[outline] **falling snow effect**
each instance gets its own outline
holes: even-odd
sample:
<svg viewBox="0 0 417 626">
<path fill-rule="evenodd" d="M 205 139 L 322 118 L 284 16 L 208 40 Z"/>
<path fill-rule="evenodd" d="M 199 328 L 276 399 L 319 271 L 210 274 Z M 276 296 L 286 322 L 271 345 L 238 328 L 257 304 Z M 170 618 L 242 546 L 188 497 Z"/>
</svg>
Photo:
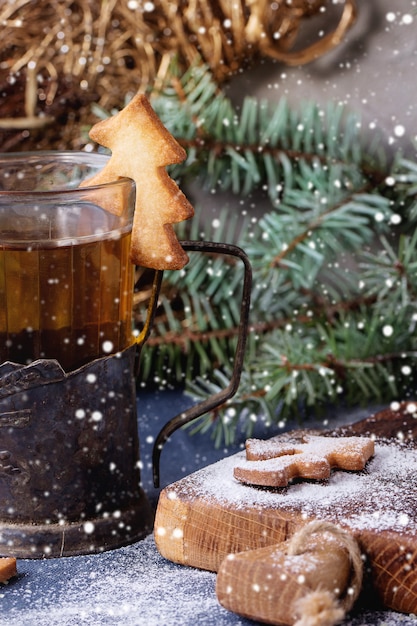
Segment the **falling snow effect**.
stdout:
<svg viewBox="0 0 417 626">
<path fill-rule="evenodd" d="M 0 589 L 0 626 L 92 626 L 99 624 L 190 626 L 195 624 L 248 626 L 254 623 L 228 613 L 218 605 L 214 592 L 215 575 L 167 562 L 158 554 L 151 536 L 143 542 L 105 554 L 46 561 L 19 561 L 19 579 Z M 384 14 L 377 2 L 361 3 L 360 9 L 364 16 L 359 25 L 363 28 L 354 44 L 359 44 L 358 53 L 350 55 L 347 61 L 341 54 L 337 74 L 324 79 L 326 58 L 313 69 L 275 71 L 273 79 L 268 78 L 260 88 L 269 96 L 287 96 L 297 101 L 306 90 L 312 97 L 316 94 L 325 101 L 336 97 L 353 108 L 364 107 L 363 128 L 372 130 L 383 128 L 391 145 L 398 147 L 407 139 L 417 136 L 417 128 L 414 98 L 400 104 L 399 85 L 415 74 L 417 3 L 408 1 L 395 3 L 380 0 L 380 4 L 390 8 Z M 364 614 L 345 620 L 345 626 L 412 626 L 417 624 L 417 617 L 388 612 Z M 175 458 L 179 465 L 178 470 L 190 471 L 192 465 L 205 464 L 204 450 L 185 447 Z M 366 48 L 365 54 L 380 59 L 380 66 L 386 65 L 386 73 L 372 76 L 366 71 L 360 52 Z M 151 447 L 154 437 L 146 431 L 146 424 L 141 423 L 142 439 Z M 410 518 L 405 513 L 397 519 L 400 526 L 409 524 Z M 368 34 L 375 16 L 379 21 L 377 32 Z M 143 4 L 144 11 L 152 12 L 155 6 L 151 1 Z M 137 10 L 140 2 L 128 1 L 129 11 Z M 382 331 L 385 337 L 392 335 L 392 327 L 386 325 Z M 144 455 L 143 462 L 149 471 L 149 455 Z M 94 533 L 94 527 L 86 524 L 86 532 Z M 81 408 L 75 416 L 82 420 L 84 415 Z M 394 44 L 388 49 L 383 37 Z M 403 374 L 410 375 L 409 367 L 405 365 Z M 168 447 L 165 454 L 172 454 L 172 448 Z M 378 79 L 378 89 L 371 81 Z M 61 52 L 68 52 L 63 43 Z M 80 66 L 86 60 L 80 56 Z M 181 453 L 184 459 L 181 467 Z"/>
<path fill-rule="evenodd" d="M 128 626 L 250 626 L 256 623 L 229 612 L 220 606 L 215 595 L 216 574 L 171 563 L 158 554 L 152 535 L 143 541 L 114 551 L 101 554 L 49 560 L 18 560 L 19 578 L 0 588 L 0 626 L 91 626 L 121 624 Z M 190 403 L 190 399 L 173 392 L 146 393 L 138 399 L 139 425 L 142 442 L 142 478 L 144 486 L 155 505 L 158 493 L 151 486 L 151 455 L 155 434 L 173 411 L 183 411 Z M 204 437 L 179 431 L 167 445 L 162 458 L 162 477 L 164 484 L 168 483 L 235 452 L 238 447 L 221 450 L 213 450 L 204 445 Z M 362 613 L 345 620 L 344 626 L 415 626 L 417 618 L 388 611 L 375 613 Z M 364 410 L 344 416 L 343 423 L 357 421 L 366 415 Z M 405 515 L 398 518 L 398 525 L 410 523 Z M 94 531 L 90 525 L 86 530 Z"/>
</svg>

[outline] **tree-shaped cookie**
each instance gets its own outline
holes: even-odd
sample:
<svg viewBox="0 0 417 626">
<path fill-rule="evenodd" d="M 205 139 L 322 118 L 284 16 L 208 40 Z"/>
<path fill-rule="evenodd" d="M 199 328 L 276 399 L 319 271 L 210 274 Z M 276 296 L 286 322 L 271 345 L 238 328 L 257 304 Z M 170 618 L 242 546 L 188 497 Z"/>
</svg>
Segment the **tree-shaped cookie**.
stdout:
<svg viewBox="0 0 417 626">
<path fill-rule="evenodd" d="M 363 470 L 366 463 L 374 453 L 374 443 L 370 438 L 354 437 L 332 437 L 310 435 L 303 437 L 301 441 L 292 441 L 284 442 L 279 437 L 264 441 L 249 438 L 246 443 L 246 459 L 234 467 L 234 477 L 241 482 L 258 486 L 283 487 L 293 478 L 324 479 L 328 478 L 332 468 L 353 471 Z"/>
<path fill-rule="evenodd" d="M 84 183 L 84 185 L 96 185 L 111 182 L 124 177 L 133 179 L 136 184 L 136 194 L 135 211 L 132 233 L 131 258 L 134 264 L 157 269 L 180 269 L 187 263 L 188 259 L 175 234 L 172 224 L 189 218 L 195 213 L 192 206 L 165 169 L 167 165 L 183 162 L 186 157 L 186 153 L 164 126 L 154 111 L 145 95 L 137 94 L 125 108 L 115 115 L 94 125 L 89 134 L 93 140 L 111 150 L 111 156 L 107 164 L 101 171 Z"/>
</svg>

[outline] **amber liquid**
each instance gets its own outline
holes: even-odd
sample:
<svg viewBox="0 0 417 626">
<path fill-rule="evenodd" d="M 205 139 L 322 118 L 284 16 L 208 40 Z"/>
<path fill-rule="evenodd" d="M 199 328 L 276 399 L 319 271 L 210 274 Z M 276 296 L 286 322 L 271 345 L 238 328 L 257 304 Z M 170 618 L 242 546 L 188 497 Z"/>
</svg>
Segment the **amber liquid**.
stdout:
<svg viewBox="0 0 417 626">
<path fill-rule="evenodd" d="M 130 247 L 130 232 L 105 238 L 76 242 L 72 245 L 44 247 L 29 246 L 17 247 L 0 243 L 0 362 L 9 361 L 26 364 L 40 358 L 57 359 L 65 371 L 71 371 L 96 358 L 122 350 L 132 343 L 132 332 L 133 266 L 129 259 Z"/>
</svg>

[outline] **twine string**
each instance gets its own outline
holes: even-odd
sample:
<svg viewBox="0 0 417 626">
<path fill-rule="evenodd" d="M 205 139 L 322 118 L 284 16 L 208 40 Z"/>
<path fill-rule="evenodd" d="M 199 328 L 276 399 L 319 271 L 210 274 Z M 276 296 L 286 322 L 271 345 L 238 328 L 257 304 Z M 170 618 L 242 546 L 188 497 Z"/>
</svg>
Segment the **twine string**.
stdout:
<svg viewBox="0 0 417 626">
<path fill-rule="evenodd" d="M 311 549 L 311 537 L 320 534 L 327 534 L 335 537 L 339 545 L 346 550 L 351 564 L 351 574 L 346 588 L 338 599 L 330 591 L 317 589 L 307 594 L 298 600 L 295 607 L 300 617 L 294 626 L 332 626 L 340 622 L 351 609 L 360 594 L 363 578 L 363 561 L 361 552 L 358 544 L 351 533 L 332 523 L 326 521 L 316 520 L 304 526 L 288 541 L 287 555 L 300 555 Z"/>
</svg>

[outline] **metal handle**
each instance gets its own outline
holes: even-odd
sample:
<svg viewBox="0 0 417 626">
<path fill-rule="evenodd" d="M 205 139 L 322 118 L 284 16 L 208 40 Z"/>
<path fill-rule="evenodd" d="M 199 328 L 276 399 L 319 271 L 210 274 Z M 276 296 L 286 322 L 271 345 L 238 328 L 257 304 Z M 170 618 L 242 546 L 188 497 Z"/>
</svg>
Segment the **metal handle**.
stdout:
<svg viewBox="0 0 417 626">
<path fill-rule="evenodd" d="M 143 329 L 135 340 L 137 348 L 136 355 L 136 359 L 134 371 L 134 376 L 137 377 L 139 373 L 139 366 L 141 349 L 150 333 L 156 313 L 163 276 L 163 270 L 156 270 L 154 275 L 151 295 L 147 311 L 147 317 Z"/>
<path fill-rule="evenodd" d="M 198 403 L 170 420 L 161 430 L 156 438 L 153 449 L 153 472 L 154 486 L 159 488 L 160 478 L 160 457 L 163 446 L 173 432 L 182 426 L 223 404 L 235 394 L 238 387 L 243 366 L 244 355 L 248 328 L 252 279 L 252 271 L 248 257 L 242 249 L 230 244 L 201 241 L 180 241 L 182 247 L 187 251 L 193 251 L 209 253 L 223 254 L 239 258 L 244 263 L 244 276 L 240 314 L 238 341 L 234 357 L 233 372 L 228 386 L 223 390 Z"/>
</svg>

